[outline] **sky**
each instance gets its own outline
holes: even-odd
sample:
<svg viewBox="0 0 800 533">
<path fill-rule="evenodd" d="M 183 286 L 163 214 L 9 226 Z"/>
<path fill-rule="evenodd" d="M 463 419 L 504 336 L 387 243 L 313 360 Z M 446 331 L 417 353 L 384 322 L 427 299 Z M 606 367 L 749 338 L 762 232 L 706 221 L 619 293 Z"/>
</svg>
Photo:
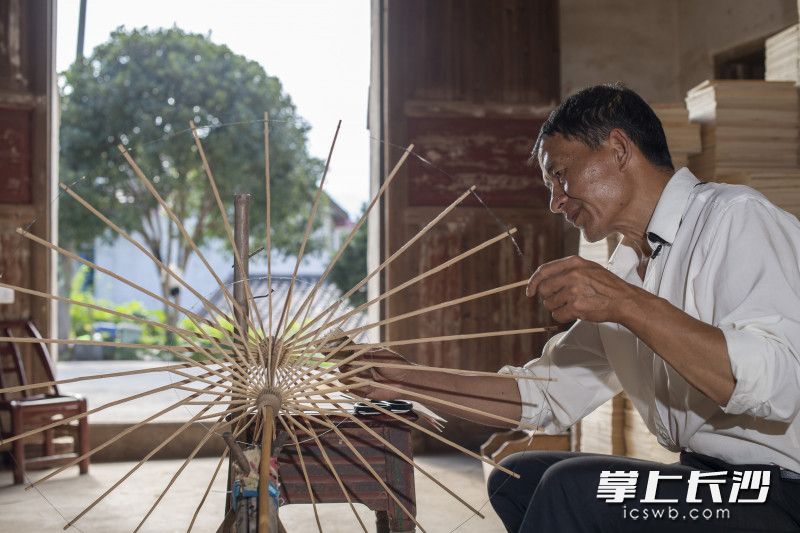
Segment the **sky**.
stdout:
<svg viewBox="0 0 800 533">
<path fill-rule="evenodd" d="M 354 217 L 369 197 L 369 159 L 370 141 L 366 127 L 370 50 L 370 2 L 366 0 L 165 0 L 139 0 L 135 3 L 101 0 L 88 0 L 84 52 L 88 57 L 95 46 L 108 40 L 111 31 L 120 26 L 130 28 L 146 26 L 153 28 L 177 26 L 183 30 L 210 35 L 213 42 L 227 45 L 235 52 L 260 63 L 269 75 L 277 76 L 297 107 L 297 113 L 310 123 L 309 146 L 311 154 L 324 160 L 328 153 L 337 121 L 343 120 L 326 183 L 326 192 Z M 59 0 L 57 17 L 57 71 L 64 71 L 75 59 L 80 0 Z"/>
</svg>

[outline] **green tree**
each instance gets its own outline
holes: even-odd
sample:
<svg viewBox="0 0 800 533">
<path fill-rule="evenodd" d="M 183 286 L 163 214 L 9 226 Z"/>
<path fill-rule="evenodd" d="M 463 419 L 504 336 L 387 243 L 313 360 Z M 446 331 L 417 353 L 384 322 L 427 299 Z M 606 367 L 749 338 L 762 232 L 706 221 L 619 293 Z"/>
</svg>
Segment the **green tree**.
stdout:
<svg viewBox="0 0 800 533">
<path fill-rule="evenodd" d="M 348 291 L 367 276 L 367 248 L 368 238 L 367 223 L 360 227 L 347 248 L 331 271 L 329 278 L 332 283 L 344 293 Z M 350 296 L 350 303 L 356 306 L 366 302 L 367 290 L 366 284 Z M 362 206 L 362 212 L 366 206 Z"/>
<path fill-rule="evenodd" d="M 153 182 L 161 196 L 184 223 L 197 246 L 226 233 L 188 127 L 189 120 L 197 125 L 222 197 L 232 218 L 232 196 L 243 191 L 252 195 L 250 228 L 254 239 L 263 243 L 265 220 L 263 133 L 263 113 L 269 112 L 272 206 L 272 243 L 276 250 L 290 253 L 297 249 L 308 214 L 313 188 L 322 168 L 321 161 L 310 156 L 305 143 L 309 126 L 296 112 L 295 107 L 276 77 L 267 75 L 261 66 L 202 36 L 177 29 L 116 29 L 109 41 L 95 48 L 91 56 L 72 65 L 61 77 L 61 180 L 73 184 L 76 191 L 125 230 L 138 235 L 155 257 L 184 270 L 194 252 L 172 224 L 168 224 L 155 201 L 134 175 L 115 146 L 122 143 Z M 66 197 L 60 204 L 60 239 L 69 246 L 88 249 L 98 236 L 111 240 L 114 234 L 76 202 Z M 164 306 L 168 324 L 177 324 L 177 313 Z M 160 275 L 162 295 L 168 299 L 169 280 Z"/>
</svg>

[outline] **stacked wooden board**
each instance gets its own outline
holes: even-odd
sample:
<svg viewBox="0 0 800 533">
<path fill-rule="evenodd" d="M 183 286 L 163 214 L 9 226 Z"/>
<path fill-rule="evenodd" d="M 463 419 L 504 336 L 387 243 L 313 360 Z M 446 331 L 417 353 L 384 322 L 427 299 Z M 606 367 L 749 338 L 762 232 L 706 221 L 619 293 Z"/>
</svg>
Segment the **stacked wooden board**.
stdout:
<svg viewBox="0 0 800 533">
<path fill-rule="evenodd" d="M 690 123 L 688 111 L 683 103 L 673 103 L 669 104 L 656 104 L 652 106 L 657 116 L 661 120 L 674 166 L 676 170 L 683 167 L 688 166 L 688 159 L 690 155 L 700 153 L 702 149 L 700 134 L 700 124 Z"/>
<path fill-rule="evenodd" d="M 767 39 L 765 45 L 766 49 L 765 56 L 765 79 L 771 81 L 791 81 L 796 84 L 800 83 L 800 24 L 796 24 Z"/>
<path fill-rule="evenodd" d="M 798 97 L 794 82 L 786 82 L 755 80 L 706 80 L 688 92 L 686 100 L 690 121 L 701 124 L 702 153 L 689 157 L 690 168 L 700 178 L 710 181 L 741 182 L 742 176 L 761 173 L 783 172 L 797 168 L 798 156 Z"/>
</svg>

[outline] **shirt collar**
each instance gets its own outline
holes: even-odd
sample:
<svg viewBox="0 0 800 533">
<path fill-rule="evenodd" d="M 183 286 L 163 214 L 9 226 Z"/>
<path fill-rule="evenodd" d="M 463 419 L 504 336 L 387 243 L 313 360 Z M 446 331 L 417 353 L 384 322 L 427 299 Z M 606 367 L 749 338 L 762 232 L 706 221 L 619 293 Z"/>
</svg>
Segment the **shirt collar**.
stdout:
<svg viewBox="0 0 800 533">
<path fill-rule="evenodd" d="M 671 245 L 675 238 L 687 204 L 687 200 L 693 188 L 701 182 L 685 167 L 678 170 L 670 179 L 666 185 L 660 197 L 647 228 L 647 235 L 649 240 L 654 243 Z"/>
</svg>

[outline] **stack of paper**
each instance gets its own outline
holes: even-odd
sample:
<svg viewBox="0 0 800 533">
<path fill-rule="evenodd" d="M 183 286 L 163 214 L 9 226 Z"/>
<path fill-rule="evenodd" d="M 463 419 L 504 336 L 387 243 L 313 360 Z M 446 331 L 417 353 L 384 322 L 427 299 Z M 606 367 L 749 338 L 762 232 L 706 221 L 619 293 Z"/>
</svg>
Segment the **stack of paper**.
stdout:
<svg viewBox="0 0 800 533">
<path fill-rule="evenodd" d="M 690 168 L 698 177 L 710 181 L 729 181 L 741 175 L 792 170 L 797 168 L 798 154 L 798 97 L 794 82 L 785 82 L 754 80 L 707 80 L 689 91 L 686 100 L 690 121 L 701 124 L 702 153 L 689 157 Z"/>
<path fill-rule="evenodd" d="M 688 156 L 699 153 L 702 149 L 699 124 L 690 123 L 688 111 L 683 103 L 674 104 L 659 104 L 653 105 L 653 109 L 661 121 L 663 127 L 674 166 L 676 170 L 683 167 L 688 166 Z"/>
</svg>

